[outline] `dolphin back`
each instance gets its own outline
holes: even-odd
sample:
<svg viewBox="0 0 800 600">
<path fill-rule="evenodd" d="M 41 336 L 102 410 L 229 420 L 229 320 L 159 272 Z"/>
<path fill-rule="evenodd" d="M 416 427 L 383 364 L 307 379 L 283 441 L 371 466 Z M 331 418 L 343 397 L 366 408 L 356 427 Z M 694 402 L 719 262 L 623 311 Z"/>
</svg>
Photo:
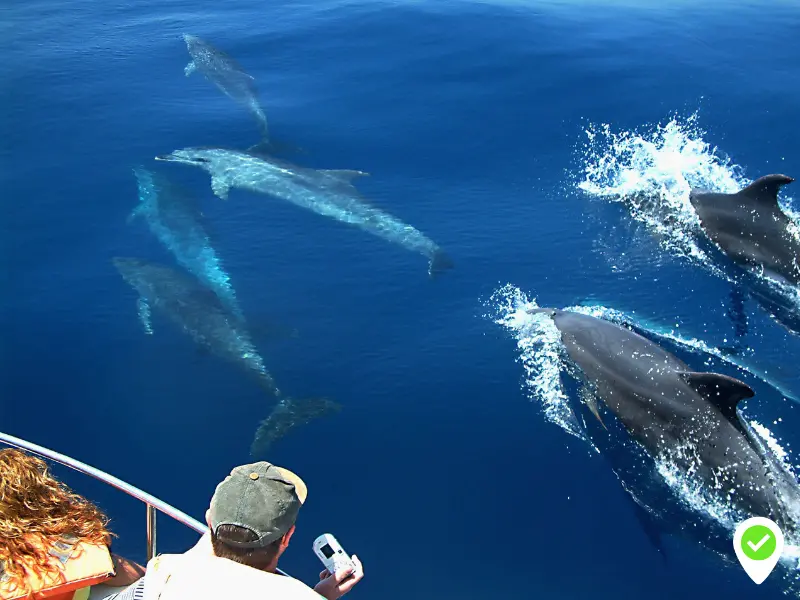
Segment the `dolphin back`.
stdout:
<svg viewBox="0 0 800 600">
<path fill-rule="evenodd" d="M 757 516 L 763 516 L 786 522 L 786 508 L 769 458 L 750 433 L 738 410 L 740 402 L 755 395 L 751 387 L 738 379 L 717 373 L 695 372 L 679 359 L 646 338 L 606 320 L 567 311 L 536 310 L 552 316 L 571 360 L 582 371 L 591 390 L 620 421 L 628 433 L 653 457 L 670 461 L 689 477 L 719 494 L 720 502 L 730 503 Z M 588 408 L 600 419 L 597 407 L 590 404 Z M 685 453 L 687 445 L 693 449 Z"/>
<path fill-rule="evenodd" d="M 769 174 L 758 179 L 738 192 L 733 194 L 711 193 L 693 190 L 689 197 L 705 234 L 727 256 L 742 267 L 758 270 L 771 279 L 796 285 L 800 285 L 800 243 L 793 231 L 792 221 L 779 205 L 778 197 L 781 187 L 794 181 L 791 177 L 780 174 Z"/>
<path fill-rule="evenodd" d="M 255 121 L 261 138 L 261 144 L 269 146 L 269 129 L 266 116 L 258 98 L 258 92 L 255 82 L 255 78 L 244 70 L 231 56 L 199 38 L 185 33 L 183 37 L 186 43 L 187 49 L 192 59 L 187 65 L 184 72 L 187 77 L 196 71 L 200 72 L 222 92 L 230 98 L 244 107 Z"/>
</svg>

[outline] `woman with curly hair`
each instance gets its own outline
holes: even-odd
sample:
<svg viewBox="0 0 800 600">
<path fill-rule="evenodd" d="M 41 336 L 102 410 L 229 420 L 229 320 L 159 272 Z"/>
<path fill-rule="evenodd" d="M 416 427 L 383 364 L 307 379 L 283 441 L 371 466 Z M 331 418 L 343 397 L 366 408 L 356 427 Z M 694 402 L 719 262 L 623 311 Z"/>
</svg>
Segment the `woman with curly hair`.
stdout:
<svg viewBox="0 0 800 600">
<path fill-rule="evenodd" d="M 19 599 L 79 600 L 88 597 L 90 587 L 101 583 L 111 586 L 125 586 L 144 575 L 144 570 L 140 565 L 111 554 L 109 550 L 112 534 L 107 528 L 108 518 L 95 506 L 50 475 L 48 465 L 42 460 L 15 449 L 0 449 L 0 596 L 4 599 Z"/>
</svg>

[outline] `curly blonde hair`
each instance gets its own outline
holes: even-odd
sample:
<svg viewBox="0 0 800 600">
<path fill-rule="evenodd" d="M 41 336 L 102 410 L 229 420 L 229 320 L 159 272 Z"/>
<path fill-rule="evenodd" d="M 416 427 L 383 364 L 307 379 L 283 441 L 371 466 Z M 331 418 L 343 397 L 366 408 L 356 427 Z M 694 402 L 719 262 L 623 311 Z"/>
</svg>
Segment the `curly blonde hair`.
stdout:
<svg viewBox="0 0 800 600">
<path fill-rule="evenodd" d="M 107 528 L 108 518 L 93 504 L 50 475 L 48 465 L 42 460 L 15 449 L 2 449 L 0 453 L 0 560 L 10 589 L 32 597 L 32 591 L 26 581 L 26 572 L 34 572 L 49 584 L 63 581 L 63 575 L 48 553 L 49 548 L 63 537 L 70 536 L 85 543 L 110 545 L 112 535 Z"/>
</svg>

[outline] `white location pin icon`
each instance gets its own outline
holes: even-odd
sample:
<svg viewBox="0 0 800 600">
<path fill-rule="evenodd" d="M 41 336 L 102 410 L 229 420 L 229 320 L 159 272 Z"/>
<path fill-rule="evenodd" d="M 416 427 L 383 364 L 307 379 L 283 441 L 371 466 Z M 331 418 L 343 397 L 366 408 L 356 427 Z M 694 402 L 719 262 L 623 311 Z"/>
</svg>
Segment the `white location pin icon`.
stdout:
<svg viewBox="0 0 800 600">
<path fill-rule="evenodd" d="M 781 556 L 784 545 L 784 538 L 782 532 L 775 522 L 769 519 L 761 517 L 753 517 L 739 524 L 736 529 L 733 542 L 736 555 L 740 563 L 747 574 L 756 584 L 761 584 L 773 570 Z"/>
</svg>

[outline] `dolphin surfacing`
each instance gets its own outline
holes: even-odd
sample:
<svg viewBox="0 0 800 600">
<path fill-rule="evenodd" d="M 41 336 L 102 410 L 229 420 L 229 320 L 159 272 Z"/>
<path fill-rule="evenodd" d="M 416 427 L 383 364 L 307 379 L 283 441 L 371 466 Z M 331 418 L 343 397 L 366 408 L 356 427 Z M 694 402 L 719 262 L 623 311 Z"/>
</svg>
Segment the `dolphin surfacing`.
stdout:
<svg viewBox="0 0 800 600">
<path fill-rule="evenodd" d="M 778 194 L 782 186 L 794 182 L 793 178 L 780 174 L 770 174 L 760 178 L 738 192 L 732 194 L 710 193 L 694 190 L 690 194 L 690 200 L 699 218 L 704 233 L 730 258 L 738 265 L 752 272 L 761 273 L 772 279 L 796 286 L 800 285 L 800 240 L 792 233 L 793 223 L 778 204 Z"/>
<path fill-rule="evenodd" d="M 740 401 L 754 396 L 753 390 L 742 381 L 716 373 L 696 372 L 676 357 L 641 335 L 606 320 L 559 309 L 536 309 L 553 320 L 570 360 L 580 371 L 589 394 L 584 394 L 592 412 L 602 422 L 596 402 L 600 400 L 616 417 L 630 436 L 654 458 L 669 461 L 687 475 L 697 480 L 709 494 L 754 516 L 768 517 L 792 531 L 797 524 L 784 499 L 788 495 L 795 500 L 800 497 L 797 482 L 778 466 L 774 458 L 765 453 L 739 415 L 737 406 Z"/>
<path fill-rule="evenodd" d="M 227 199 L 230 188 L 239 188 L 276 197 L 323 216 L 352 225 L 397 245 L 426 256 L 429 261 L 429 276 L 453 267 L 453 263 L 439 246 L 417 229 L 373 205 L 362 197 L 351 181 L 367 173 L 351 170 L 320 170 L 300 167 L 267 156 L 221 148 L 184 148 L 166 155 L 157 156 L 156 160 L 183 163 L 204 169 L 210 174 L 212 190 L 220 199 Z"/>
<path fill-rule="evenodd" d="M 184 34 L 183 38 L 191 58 L 184 71 L 187 78 L 196 71 L 200 72 L 224 94 L 244 107 L 255 120 L 262 139 L 261 144 L 266 147 L 270 145 L 268 125 L 264 111 L 259 102 L 254 77 L 247 73 L 243 69 L 234 59 L 205 41 L 193 35 Z"/>
</svg>

